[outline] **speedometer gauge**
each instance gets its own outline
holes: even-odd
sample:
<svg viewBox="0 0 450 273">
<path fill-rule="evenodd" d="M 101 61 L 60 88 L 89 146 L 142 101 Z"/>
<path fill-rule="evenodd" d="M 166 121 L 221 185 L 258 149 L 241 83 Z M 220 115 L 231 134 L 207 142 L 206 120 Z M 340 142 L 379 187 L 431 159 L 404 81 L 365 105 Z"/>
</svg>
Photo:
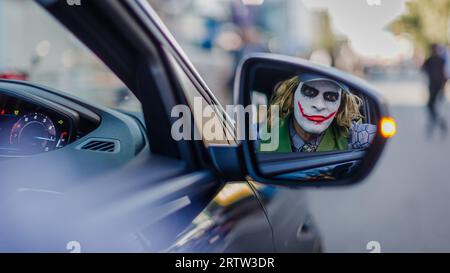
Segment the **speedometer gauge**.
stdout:
<svg viewBox="0 0 450 273">
<path fill-rule="evenodd" d="M 52 120 L 48 117 L 39 113 L 30 113 L 25 115 L 21 118 L 13 125 L 10 136 L 10 144 L 14 145 L 27 152 L 32 153 L 46 152 L 55 149 L 58 143 L 56 129 Z"/>
<path fill-rule="evenodd" d="M 74 138 L 78 137 L 78 129 L 85 130 L 85 127 L 77 127 L 80 120 L 79 114 L 73 110 L 45 99 L 37 98 L 27 93 L 17 95 L 3 94 L 4 90 L 0 90 L 0 159 L 5 156 L 26 156 L 49 152 L 63 148 L 71 142 Z"/>
</svg>

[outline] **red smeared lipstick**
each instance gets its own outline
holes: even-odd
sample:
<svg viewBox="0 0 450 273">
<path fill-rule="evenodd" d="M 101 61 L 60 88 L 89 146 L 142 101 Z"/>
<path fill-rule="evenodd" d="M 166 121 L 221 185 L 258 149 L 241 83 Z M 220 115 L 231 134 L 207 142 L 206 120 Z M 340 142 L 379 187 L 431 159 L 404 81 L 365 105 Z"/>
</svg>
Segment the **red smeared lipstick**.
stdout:
<svg viewBox="0 0 450 273">
<path fill-rule="evenodd" d="M 333 117 L 337 113 L 335 112 L 334 112 L 326 116 L 316 115 L 309 115 L 305 114 L 300 102 L 301 101 L 298 101 L 298 105 L 301 113 L 305 118 L 309 120 L 318 123 L 316 124 L 320 124 Z"/>
</svg>

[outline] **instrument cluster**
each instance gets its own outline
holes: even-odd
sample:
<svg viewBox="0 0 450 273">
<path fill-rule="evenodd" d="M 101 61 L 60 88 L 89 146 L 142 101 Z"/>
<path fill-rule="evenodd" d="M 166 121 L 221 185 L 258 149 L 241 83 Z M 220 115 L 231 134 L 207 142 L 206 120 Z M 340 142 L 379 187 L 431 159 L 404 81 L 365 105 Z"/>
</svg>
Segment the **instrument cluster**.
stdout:
<svg viewBox="0 0 450 273">
<path fill-rule="evenodd" d="M 69 143 L 72 135 L 72 128 L 73 121 L 66 115 L 48 106 L 19 97 L 0 94 L 0 155 L 28 155 L 48 152 L 62 148 Z"/>
</svg>

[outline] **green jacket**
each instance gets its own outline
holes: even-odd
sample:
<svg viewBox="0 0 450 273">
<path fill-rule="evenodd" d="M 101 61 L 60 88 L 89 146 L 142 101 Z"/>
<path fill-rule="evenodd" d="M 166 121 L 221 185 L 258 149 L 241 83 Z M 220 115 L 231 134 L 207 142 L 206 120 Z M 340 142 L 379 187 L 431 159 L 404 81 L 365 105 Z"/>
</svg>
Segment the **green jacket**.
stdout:
<svg viewBox="0 0 450 273">
<path fill-rule="evenodd" d="M 331 151 L 344 150 L 348 150 L 348 132 L 345 128 L 338 126 L 334 121 L 325 132 L 317 149 L 317 152 Z M 289 125 L 290 115 L 284 119 L 280 119 L 279 134 L 279 143 L 278 148 L 268 150 L 268 149 L 263 150 L 262 144 L 266 144 L 270 143 L 270 139 L 268 140 L 261 140 L 258 149 L 261 152 L 277 152 L 281 153 L 286 152 L 292 152 L 291 140 L 289 133 Z"/>
</svg>

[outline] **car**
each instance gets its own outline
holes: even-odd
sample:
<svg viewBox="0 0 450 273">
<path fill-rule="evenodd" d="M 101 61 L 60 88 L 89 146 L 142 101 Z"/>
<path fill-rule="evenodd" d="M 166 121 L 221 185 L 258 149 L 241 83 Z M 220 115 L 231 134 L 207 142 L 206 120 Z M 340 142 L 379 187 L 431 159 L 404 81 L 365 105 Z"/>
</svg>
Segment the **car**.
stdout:
<svg viewBox="0 0 450 273">
<path fill-rule="evenodd" d="M 0 251 L 63 252 L 70 251 L 95 252 L 323 252 L 320 233 L 308 208 L 305 187 L 349 186 L 363 180 L 375 165 L 393 128 L 385 103 L 375 90 L 363 81 L 340 71 L 296 58 L 271 54 L 256 54 L 248 56 L 239 66 L 235 83 L 235 104 L 243 107 L 266 103 L 277 84 L 288 77 L 313 73 L 329 83 L 350 87 L 345 96 L 355 96 L 360 100 L 361 122 L 377 128 L 369 147 L 340 151 L 331 150 L 318 153 L 262 153 L 258 151 L 263 135 L 252 138 L 246 128 L 254 128 L 255 123 L 245 117 L 242 123 L 220 103 L 147 1 L 141 0 L 119 1 L 80 1 L 80 5 L 68 5 L 68 1 L 39 0 L 35 1 L 97 56 L 126 86 L 124 96 L 134 95 L 142 106 L 142 113 L 109 108 L 31 81 L 0 80 L 0 134 L 1 218 Z M 196 100 L 200 101 L 202 107 L 211 107 L 209 118 L 214 115 L 218 131 L 227 136 L 221 139 L 204 135 L 202 116 L 196 116 Z M 181 111 L 190 110 L 184 120 L 195 128 L 178 139 L 173 138 L 174 124 L 180 121 Z M 326 119 L 319 116 L 307 116 L 316 126 Z M 186 106 L 177 113 L 176 106 Z M 241 135 L 238 126 L 244 127 Z"/>
</svg>

